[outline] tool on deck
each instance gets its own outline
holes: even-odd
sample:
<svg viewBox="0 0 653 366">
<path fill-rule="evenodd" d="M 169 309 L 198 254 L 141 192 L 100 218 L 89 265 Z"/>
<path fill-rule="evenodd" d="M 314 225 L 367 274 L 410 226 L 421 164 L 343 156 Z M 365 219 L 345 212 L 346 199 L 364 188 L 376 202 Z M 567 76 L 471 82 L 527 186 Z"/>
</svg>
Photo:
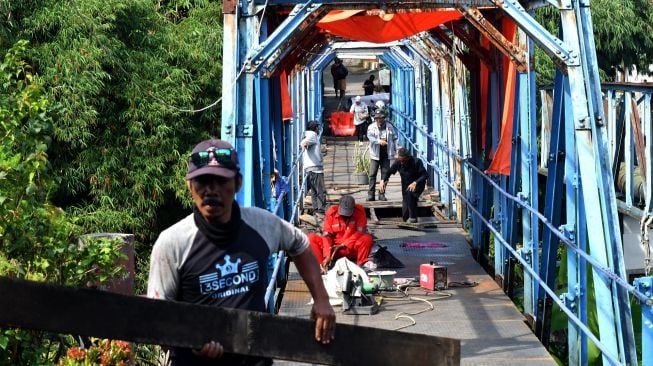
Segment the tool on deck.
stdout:
<svg viewBox="0 0 653 366">
<path fill-rule="evenodd" d="M 436 290 L 444 290 L 448 288 L 448 280 L 447 267 L 438 265 L 432 261 L 428 264 L 420 264 L 420 287 L 431 291 Z"/>
<path fill-rule="evenodd" d="M 378 291 L 378 287 L 370 283 L 366 283 L 361 276 L 348 270 L 337 271 L 337 280 L 342 290 L 341 294 L 342 298 L 342 310 L 344 314 L 353 315 L 372 315 L 378 313 L 379 308 L 374 299 L 373 294 Z"/>
</svg>

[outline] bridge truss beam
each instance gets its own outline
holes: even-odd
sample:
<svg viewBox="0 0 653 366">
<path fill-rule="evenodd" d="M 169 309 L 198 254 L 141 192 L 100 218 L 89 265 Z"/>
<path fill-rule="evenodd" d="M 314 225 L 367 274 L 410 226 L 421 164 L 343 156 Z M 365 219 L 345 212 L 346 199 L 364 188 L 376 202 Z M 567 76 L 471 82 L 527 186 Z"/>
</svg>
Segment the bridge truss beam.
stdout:
<svg viewBox="0 0 653 366">
<path fill-rule="evenodd" d="M 635 287 L 629 284 L 624 259 L 618 207 L 628 214 L 651 218 L 653 132 L 649 91 L 609 90 L 604 101 L 599 82 L 588 1 L 581 0 L 515 1 L 498 0 L 381 2 L 365 0 L 336 1 L 242 0 L 225 3 L 222 137 L 232 142 L 243 160 L 244 188 L 238 196 L 240 204 L 274 207 L 269 185 L 269 173 L 275 166 L 290 183 L 289 202 L 298 202 L 303 194 L 297 146 L 308 120 L 322 120 L 323 71 L 336 55 L 349 52 L 339 47 L 339 40 L 318 31 L 314 24 L 330 9 L 394 12 L 411 12 L 420 9 L 459 9 L 465 19 L 406 38 L 393 46 L 380 46 L 374 52 L 391 70 L 392 120 L 402 133 L 401 142 L 428 166 L 434 191 L 438 193 L 446 216 L 456 218 L 470 230 L 474 254 L 512 296 L 521 288 L 525 313 L 543 343 L 549 342 L 553 302 L 561 306 L 568 317 L 569 364 L 586 364 L 590 339 L 601 349 L 604 364 L 633 364 L 637 362 L 629 296 L 633 294 L 643 305 L 650 316 L 652 301 L 644 280 Z M 533 57 L 536 44 L 558 65 L 550 109 L 542 104 L 548 130 L 538 135 Z M 536 22 L 529 10 L 546 5 L 559 9 L 561 34 L 553 35 Z M 551 295 L 561 279 L 557 274 L 560 247 L 566 255 L 566 292 L 559 298 Z M 614 177 L 623 161 L 625 202 L 616 198 Z M 593 306 L 599 314 L 599 336 L 588 331 L 588 313 Z M 543 208 L 539 208 L 538 166 L 546 169 Z M 297 207 L 284 202 L 281 215 L 294 221 Z M 289 94 L 292 113 L 284 116 L 283 93 Z M 644 177 L 641 189 L 635 187 L 638 164 Z M 518 36 L 511 38 L 506 23 L 516 23 Z M 650 329 L 644 329 L 643 339 L 653 339 Z M 635 197 L 645 198 L 645 207 L 638 206 Z"/>
</svg>

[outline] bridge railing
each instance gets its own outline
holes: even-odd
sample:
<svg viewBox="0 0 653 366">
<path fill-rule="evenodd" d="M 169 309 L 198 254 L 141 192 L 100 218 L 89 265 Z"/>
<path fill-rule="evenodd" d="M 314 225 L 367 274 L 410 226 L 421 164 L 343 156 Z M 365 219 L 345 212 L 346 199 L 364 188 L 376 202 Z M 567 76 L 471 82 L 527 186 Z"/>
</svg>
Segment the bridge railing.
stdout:
<svg viewBox="0 0 653 366">
<path fill-rule="evenodd" d="M 280 277 L 284 278 L 287 274 L 281 272 L 284 267 L 287 259 L 285 251 L 281 251 L 271 257 L 273 261 L 271 273 L 265 295 L 266 307 L 270 312 L 274 312 L 278 311 L 279 299 L 275 298 L 275 293 Z M 291 204 L 291 213 L 288 219 L 289 222 L 294 223 L 296 222 L 303 199 L 306 194 L 307 180 L 307 175 L 300 163 L 302 159 L 303 150 L 300 147 L 294 156 L 294 161 L 288 176 L 284 177 L 279 177 L 276 179 L 282 179 L 287 182 L 291 181 L 295 173 L 298 177 L 301 173 L 301 185 L 295 199 Z M 284 199 L 288 192 L 283 191 L 279 196 L 272 210 L 273 213 L 279 215 Z M 323 130 L 322 128 L 318 135 L 318 139 L 321 139 Z M 291 189 L 295 189 L 291 185 Z"/>
<path fill-rule="evenodd" d="M 649 307 L 653 306 L 653 299 L 650 295 L 650 289 L 647 293 L 643 292 L 649 284 L 643 281 L 636 282 L 637 287 L 632 285 L 608 268 L 601 264 L 587 252 L 579 248 L 570 238 L 569 233 L 554 227 L 546 217 L 527 203 L 524 199 L 511 194 L 499 186 L 491 176 L 486 174 L 468 159 L 460 156 L 456 150 L 448 146 L 445 141 L 438 139 L 428 132 L 426 127 L 418 125 L 416 121 L 398 110 L 393 110 L 395 114 L 410 126 L 412 130 L 418 132 L 429 140 L 431 144 L 448 156 L 452 156 L 460 163 L 472 170 L 475 175 L 483 179 L 498 193 L 503 197 L 513 202 L 520 207 L 530 212 L 576 255 L 591 265 L 593 270 L 610 279 L 615 285 L 623 287 L 639 301 Z M 577 327 L 603 352 L 604 356 L 613 364 L 621 364 L 619 357 L 612 352 L 605 345 L 589 328 L 586 322 L 582 321 L 575 313 L 575 306 L 569 302 L 566 295 L 559 296 L 546 283 L 532 264 L 525 260 L 523 255 L 511 245 L 497 228 L 479 211 L 477 207 L 464 192 L 460 191 L 447 173 L 446 175 L 435 160 L 429 161 L 424 152 L 425 148 L 413 143 L 414 139 L 407 135 L 404 130 L 398 129 L 409 146 L 427 166 L 431 166 L 440 177 L 440 181 L 445 183 L 449 190 L 461 199 L 467 207 L 494 236 L 494 237 L 510 254 L 516 260 L 522 265 L 525 271 L 529 273 L 538 286 L 543 289 Z M 643 340 L 647 337 L 644 333 Z"/>
<path fill-rule="evenodd" d="M 651 151 L 653 144 L 653 131 L 651 101 L 653 93 L 653 85 L 647 84 L 619 83 L 602 83 L 603 101 L 603 107 L 606 118 L 605 122 L 608 136 L 608 149 L 619 207 L 621 211 L 639 219 L 650 214 L 653 181 L 650 176 L 652 163 Z M 541 115 L 540 138 L 540 171 L 548 168 L 550 149 L 549 143 L 552 119 L 553 105 L 553 86 L 540 88 Z"/>
</svg>

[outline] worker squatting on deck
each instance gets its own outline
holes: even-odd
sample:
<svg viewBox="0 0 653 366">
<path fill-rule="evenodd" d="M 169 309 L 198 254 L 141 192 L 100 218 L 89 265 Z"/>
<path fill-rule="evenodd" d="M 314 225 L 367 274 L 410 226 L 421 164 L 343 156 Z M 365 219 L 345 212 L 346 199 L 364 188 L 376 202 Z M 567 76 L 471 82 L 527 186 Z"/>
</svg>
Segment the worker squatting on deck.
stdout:
<svg viewBox="0 0 653 366">
<path fill-rule="evenodd" d="M 380 185 L 380 192 L 384 193 L 390 176 L 398 172 L 401 178 L 402 200 L 402 218 L 409 223 L 417 223 L 418 200 L 424 190 L 428 176 L 427 172 L 422 162 L 418 159 L 412 156 L 406 147 L 398 148 L 396 159 L 389 169 L 383 176 Z"/>
<path fill-rule="evenodd" d="M 322 271 L 326 272 L 335 260 L 342 257 L 346 257 L 361 266 L 367 262 L 373 243 L 373 236 L 367 232 L 367 220 L 364 207 L 355 203 L 353 196 L 345 195 L 340 200 L 338 205 L 331 206 L 326 212 L 322 235 L 313 233 L 309 234 L 309 239 L 316 257 L 321 264 Z"/>
</svg>

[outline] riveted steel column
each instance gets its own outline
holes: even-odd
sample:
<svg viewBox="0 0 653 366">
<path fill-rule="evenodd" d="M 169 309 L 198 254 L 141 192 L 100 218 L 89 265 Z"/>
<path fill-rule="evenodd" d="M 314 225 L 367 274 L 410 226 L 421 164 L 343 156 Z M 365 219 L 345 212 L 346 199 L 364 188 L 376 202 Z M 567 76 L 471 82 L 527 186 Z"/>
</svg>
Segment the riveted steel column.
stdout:
<svg viewBox="0 0 653 366">
<path fill-rule="evenodd" d="M 258 168 L 254 173 L 260 183 L 255 191 L 259 191 L 261 193 L 256 195 L 255 204 L 259 207 L 272 208 L 271 191 L 270 181 L 273 168 L 272 159 L 271 131 L 270 96 L 271 96 L 269 78 L 264 78 L 256 77 L 255 82 L 257 121 L 257 150 L 259 154 L 257 161 Z"/>
<path fill-rule="evenodd" d="M 431 82 L 432 114 L 433 118 L 431 122 L 432 130 L 432 135 L 439 144 L 443 141 L 443 137 L 442 130 L 443 130 L 442 107 L 440 85 L 440 72 L 439 67 L 441 62 L 431 64 Z M 434 186 L 437 190 L 441 202 L 447 202 L 449 198 L 449 192 L 444 181 L 444 177 L 441 176 L 434 171 Z M 444 151 L 439 146 L 435 146 L 433 159 L 439 171 L 444 171 L 445 165 Z"/>
<path fill-rule="evenodd" d="M 510 101 L 515 111 L 513 115 L 512 144 L 511 154 L 510 177 L 508 181 L 508 192 L 514 196 L 518 196 L 519 186 L 521 174 L 521 141 L 520 137 L 519 108 L 518 99 Z M 514 249 L 518 240 L 520 226 L 518 224 L 517 217 L 519 208 L 515 202 L 510 200 L 507 205 L 507 219 L 508 233 L 505 238 Z M 513 277 L 515 273 L 515 264 L 516 260 L 507 255 L 504 264 L 504 276 L 503 288 L 506 293 L 512 295 L 512 287 Z M 522 84 L 518 81 L 515 86 L 515 96 L 519 95 Z"/>
<path fill-rule="evenodd" d="M 548 170 L 546 188 L 544 214 L 554 227 L 559 227 L 562 221 L 562 209 L 563 193 L 565 145 L 564 112 L 563 107 L 566 78 L 561 72 L 557 70 L 555 80 L 553 94 L 553 103 L 550 133 L 550 142 L 547 156 L 542 156 L 542 160 L 548 160 Z M 555 283 L 557 272 L 557 257 L 559 240 L 548 227 L 544 225 L 542 239 L 542 250 L 540 276 L 549 288 L 556 288 Z M 536 334 L 543 344 L 548 345 L 550 336 L 552 301 L 546 294 L 543 288 L 539 287 L 536 318 Z M 543 103 L 542 110 L 547 107 Z M 542 145 L 547 144 L 542 140 Z"/>
<path fill-rule="evenodd" d="M 236 197 L 239 203 L 244 206 L 251 206 L 255 204 L 255 197 L 254 186 L 261 184 L 260 179 L 256 179 L 254 172 L 254 121 L 254 79 L 252 74 L 241 73 L 243 62 L 247 59 L 248 51 L 258 44 L 257 23 L 258 19 L 254 16 L 241 16 L 254 14 L 254 4 L 242 1 L 235 9 L 234 13 L 224 14 L 224 28 L 223 49 L 226 53 L 222 56 L 227 62 L 223 63 L 223 90 L 222 133 L 222 138 L 232 143 L 239 155 L 243 184 Z"/>
<path fill-rule="evenodd" d="M 641 347 L 642 353 L 642 366 L 653 366 L 653 303 L 641 303 L 642 314 L 642 318 L 641 322 L 642 326 L 642 343 Z M 650 298 L 653 296 L 653 277 L 642 277 L 635 279 L 634 286 L 641 292 L 645 294 Z"/>
<path fill-rule="evenodd" d="M 456 58 L 454 64 L 454 90 L 453 90 L 455 101 L 455 128 L 454 128 L 457 144 L 457 152 L 465 159 L 471 158 L 470 134 L 470 118 L 467 95 L 466 70 L 461 60 Z M 460 172 L 461 185 L 460 189 L 467 197 L 472 198 L 473 193 L 471 189 L 471 170 L 466 164 L 456 161 L 457 168 Z M 464 209 L 464 205 L 459 206 L 462 222 L 469 221 L 472 215 L 468 210 Z M 481 193 L 477 191 L 477 207 L 480 208 Z"/>
<path fill-rule="evenodd" d="M 454 133 L 452 130 L 453 124 L 452 120 L 451 99 L 450 65 L 446 62 L 442 60 L 440 67 L 440 74 L 442 117 L 442 135 L 445 146 L 451 149 L 455 149 L 454 140 Z M 455 182 L 455 167 L 453 154 L 447 150 L 444 174 L 444 178 L 454 185 Z M 449 192 L 446 207 L 448 217 L 454 216 L 457 212 L 455 201 Z"/>
<path fill-rule="evenodd" d="M 580 66 L 570 64 L 568 72 L 572 97 L 576 143 L 581 184 L 590 253 L 599 263 L 611 269 L 621 277 L 625 279 L 625 272 L 612 175 L 610 169 L 598 72 L 588 3 L 574 1 L 572 8 L 561 10 L 563 32 L 565 41 L 572 49 L 571 59 L 579 59 Z M 609 356 L 618 357 L 622 362 L 636 364 L 636 358 L 628 292 L 596 271 L 592 271 L 598 317 L 600 338 L 606 351 L 611 354 L 603 354 L 604 363 L 609 362 Z"/>
<path fill-rule="evenodd" d="M 519 111 L 521 163 L 521 196 L 533 209 L 538 210 L 537 149 L 536 135 L 535 96 L 535 75 L 530 66 L 529 72 L 518 73 L 517 78 L 519 86 Z M 527 210 L 522 210 L 522 243 L 523 247 L 521 253 L 524 258 L 531 266 L 536 273 L 539 271 L 539 224 L 536 216 Z M 524 275 L 524 313 L 533 315 L 535 311 L 535 306 L 537 299 L 537 287 L 533 278 L 525 270 Z M 529 60 L 529 65 L 534 66 L 533 58 L 534 50 L 532 41 L 520 31 L 520 44 L 529 51 L 525 54 Z"/>
</svg>

